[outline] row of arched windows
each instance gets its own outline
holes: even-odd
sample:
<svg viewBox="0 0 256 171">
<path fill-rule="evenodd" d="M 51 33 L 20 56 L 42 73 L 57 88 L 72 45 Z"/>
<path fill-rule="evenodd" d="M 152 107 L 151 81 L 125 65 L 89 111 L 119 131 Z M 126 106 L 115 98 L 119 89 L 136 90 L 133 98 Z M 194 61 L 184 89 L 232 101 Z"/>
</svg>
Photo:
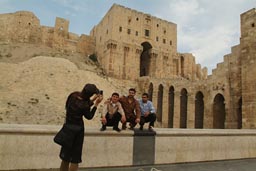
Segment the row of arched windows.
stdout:
<svg viewBox="0 0 256 171">
<path fill-rule="evenodd" d="M 173 128 L 174 124 L 175 106 L 175 91 L 173 86 L 170 86 L 168 94 L 168 104 L 167 106 L 163 106 L 163 92 L 164 88 L 162 84 L 161 83 L 158 87 L 157 100 L 157 121 L 162 122 L 163 108 L 164 107 L 168 107 L 168 126 L 169 128 Z M 222 94 L 218 93 L 215 97 L 212 104 L 213 104 L 212 109 L 213 116 L 212 121 L 212 127 L 215 128 L 220 129 L 224 129 L 225 127 L 226 114 L 225 109 L 225 100 Z M 194 105 L 195 105 L 194 112 L 194 128 L 204 128 L 205 112 L 204 114 L 205 108 L 204 97 L 203 92 L 199 91 L 195 94 L 195 98 Z M 179 108 L 180 106 L 180 111 L 179 116 L 180 114 L 179 127 L 182 128 L 187 128 L 188 104 L 188 93 L 187 91 L 184 87 L 180 92 L 179 97 L 180 95 Z M 150 83 L 148 92 L 149 94 L 149 98 L 152 102 L 153 92 L 153 85 L 154 84 Z M 238 111 L 238 127 L 236 128 L 241 128 L 242 126 L 241 122 L 242 118 L 241 111 L 242 110 Z M 240 106 L 242 105 L 240 101 L 242 101 L 240 99 L 239 104 Z M 242 108 L 240 107 L 240 108 L 238 110 Z"/>
</svg>

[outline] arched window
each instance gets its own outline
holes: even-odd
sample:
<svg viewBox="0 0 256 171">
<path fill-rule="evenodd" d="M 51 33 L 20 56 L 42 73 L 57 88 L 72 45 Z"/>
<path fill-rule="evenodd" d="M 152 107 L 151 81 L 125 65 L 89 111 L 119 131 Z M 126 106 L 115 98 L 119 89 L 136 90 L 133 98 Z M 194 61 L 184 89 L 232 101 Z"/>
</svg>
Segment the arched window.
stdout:
<svg viewBox="0 0 256 171">
<path fill-rule="evenodd" d="M 202 92 L 198 91 L 200 92 L 197 92 L 195 99 L 195 128 L 203 128 L 204 112 L 204 99 L 203 101 L 204 96 L 203 96 Z"/>
<path fill-rule="evenodd" d="M 164 85 L 160 84 L 158 90 L 158 96 L 157 111 L 157 121 L 162 122 L 162 115 L 163 101 L 163 86 Z"/>
<path fill-rule="evenodd" d="M 240 129 L 242 128 L 242 98 L 240 98 L 238 102 L 237 116 L 237 120 L 238 124 L 237 128 Z"/>
<path fill-rule="evenodd" d="M 153 85 L 154 84 L 150 83 L 148 92 L 149 96 L 149 100 L 152 101 L 153 97 Z"/>
<path fill-rule="evenodd" d="M 225 99 L 224 99 L 223 95 L 219 94 L 217 94 L 214 99 L 213 106 L 213 128 L 218 129 L 224 129 L 225 127 L 225 102 L 224 104 Z"/>
<path fill-rule="evenodd" d="M 174 112 L 174 88 L 172 85 L 169 89 L 168 100 L 168 126 L 169 128 L 173 128 L 173 124 Z"/>
<path fill-rule="evenodd" d="M 180 102 L 180 128 L 187 128 L 187 105 L 188 99 L 187 94 L 187 90 L 183 88 L 181 91 Z"/>
<path fill-rule="evenodd" d="M 152 49 L 152 47 L 150 43 L 148 42 L 143 42 L 141 45 L 143 46 L 143 50 L 140 57 L 140 76 L 147 76 L 149 75 L 150 63 L 150 49 Z"/>
</svg>

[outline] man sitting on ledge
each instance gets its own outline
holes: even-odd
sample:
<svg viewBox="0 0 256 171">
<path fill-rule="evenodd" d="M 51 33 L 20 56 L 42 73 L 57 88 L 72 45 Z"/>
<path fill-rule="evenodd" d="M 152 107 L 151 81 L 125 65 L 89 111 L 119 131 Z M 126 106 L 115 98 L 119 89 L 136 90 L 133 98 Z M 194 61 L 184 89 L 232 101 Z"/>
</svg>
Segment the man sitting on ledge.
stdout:
<svg viewBox="0 0 256 171">
<path fill-rule="evenodd" d="M 140 122 L 140 107 L 139 103 L 134 97 L 136 93 L 136 90 L 133 88 L 131 88 L 130 87 L 128 96 L 122 96 L 119 100 L 124 110 L 125 114 L 126 120 L 122 125 L 122 129 L 125 130 L 126 128 L 126 121 L 129 122 L 130 122 L 130 127 L 129 129 L 133 130 L 136 125 L 136 124 Z"/>
<path fill-rule="evenodd" d="M 141 113 L 140 124 L 139 122 L 140 126 L 140 130 L 143 130 L 143 125 L 148 122 L 149 122 L 149 128 L 148 126 L 149 131 L 153 131 L 154 123 L 156 119 L 155 109 L 151 101 L 148 100 L 148 95 L 147 93 L 143 93 L 142 95 L 142 99 L 140 99 L 138 100 L 140 105 Z"/>
<path fill-rule="evenodd" d="M 120 102 L 119 101 L 119 94 L 115 92 L 112 95 L 110 100 L 106 102 L 103 109 L 102 122 L 102 128 L 99 130 L 104 131 L 105 131 L 107 126 L 113 126 L 113 130 L 115 130 L 118 132 L 120 132 L 122 130 L 118 128 L 118 124 L 121 119 L 122 124 L 123 123 L 126 121 L 125 114 L 122 107 Z"/>
</svg>

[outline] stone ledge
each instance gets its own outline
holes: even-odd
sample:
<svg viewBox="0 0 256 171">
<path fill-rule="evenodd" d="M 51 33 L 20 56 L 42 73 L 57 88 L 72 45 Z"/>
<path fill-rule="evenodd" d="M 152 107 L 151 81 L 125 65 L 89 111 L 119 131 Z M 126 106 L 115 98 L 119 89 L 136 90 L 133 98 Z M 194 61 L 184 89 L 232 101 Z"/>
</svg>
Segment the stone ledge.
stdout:
<svg viewBox="0 0 256 171">
<path fill-rule="evenodd" d="M 252 136 L 256 136 L 256 131 L 251 129 L 186 129 L 168 128 L 169 129 L 163 128 L 157 128 L 153 129 L 156 131 L 156 136 L 233 136 L 237 135 L 242 136 L 248 136 L 248 135 Z"/>
<path fill-rule="evenodd" d="M 208 136 L 206 135 L 215 136 L 233 136 L 237 135 L 242 136 L 255 135 L 256 137 L 256 131 L 253 129 L 189 129 L 167 128 L 154 128 L 156 136 Z M 31 134 L 35 133 L 46 134 L 56 134 L 62 126 L 63 125 L 40 125 L 18 124 L 0 124 L 0 133 L 4 133 L 25 134 Z M 96 135 L 96 134 L 101 136 L 105 135 L 126 136 L 132 136 L 136 134 L 133 132 L 135 131 L 127 130 L 122 130 L 122 131 L 118 133 L 115 131 L 113 131 L 111 127 L 107 127 L 107 130 L 103 132 L 98 128 L 86 127 L 86 124 L 85 127 L 85 135 L 89 136 Z M 135 135 L 138 135 L 143 134 L 143 132 L 148 135 L 148 130 L 140 131 L 136 129 L 134 130 L 138 133 Z"/>
<path fill-rule="evenodd" d="M 196 162 L 222 160 L 249 158 L 256 158 L 256 134 L 255 130 L 241 129 L 242 130 L 224 129 L 177 129 L 155 128 L 156 135 L 153 134 L 145 136 L 143 131 L 136 135 L 137 127 L 135 131 L 127 130 L 118 133 L 108 126 L 106 131 L 102 132 L 97 128 L 88 128 L 85 128 L 85 138 L 82 157 L 84 159 L 80 166 L 86 168 L 109 167 L 122 167 L 126 166 L 164 164 L 191 162 Z M 0 124 L 0 170 L 14 170 L 31 169 L 35 170 L 40 169 L 53 169 L 58 168 L 60 164 L 60 160 L 58 156 L 61 147 L 53 142 L 53 138 L 62 125 L 30 125 L 8 124 Z"/>
</svg>

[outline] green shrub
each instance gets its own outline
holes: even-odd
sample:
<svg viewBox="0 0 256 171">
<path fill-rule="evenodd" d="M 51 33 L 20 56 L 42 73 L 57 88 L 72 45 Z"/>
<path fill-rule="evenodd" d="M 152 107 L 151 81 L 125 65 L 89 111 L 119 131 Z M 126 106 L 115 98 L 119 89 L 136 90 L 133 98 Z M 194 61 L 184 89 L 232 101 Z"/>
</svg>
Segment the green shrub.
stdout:
<svg viewBox="0 0 256 171">
<path fill-rule="evenodd" d="M 94 62 L 98 62 L 97 57 L 95 54 L 91 54 L 89 57 L 89 59 L 93 61 Z"/>
</svg>

